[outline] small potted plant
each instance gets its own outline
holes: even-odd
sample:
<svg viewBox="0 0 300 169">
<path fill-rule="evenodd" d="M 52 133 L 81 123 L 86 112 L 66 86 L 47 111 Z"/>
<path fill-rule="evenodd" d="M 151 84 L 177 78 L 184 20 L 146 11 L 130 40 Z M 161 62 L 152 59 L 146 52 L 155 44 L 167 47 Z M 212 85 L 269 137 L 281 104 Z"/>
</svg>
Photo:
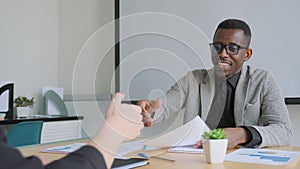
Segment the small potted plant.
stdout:
<svg viewBox="0 0 300 169">
<path fill-rule="evenodd" d="M 202 135 L 204 139 L 203 142 L 203 146 L 207 163 L 216 164 L 218 164 L 223 163 L 227 149 L 227 144 L 228 140 L 226 139 L 226 135 L 223 129 L 219 128 L 217 129 L 211 130 L 208 132 L 206 132 Z"/>
<path fill-rule="evenodd" d="M 34 103 L 35 105 L 34 97 L 30 99 L 28 97 L 24 96 L 20 96 L 18 97 L 14 100 L 14 101 L 17 113 L 17 117 L 25 117 L 31 114 Z"/>
</svg>

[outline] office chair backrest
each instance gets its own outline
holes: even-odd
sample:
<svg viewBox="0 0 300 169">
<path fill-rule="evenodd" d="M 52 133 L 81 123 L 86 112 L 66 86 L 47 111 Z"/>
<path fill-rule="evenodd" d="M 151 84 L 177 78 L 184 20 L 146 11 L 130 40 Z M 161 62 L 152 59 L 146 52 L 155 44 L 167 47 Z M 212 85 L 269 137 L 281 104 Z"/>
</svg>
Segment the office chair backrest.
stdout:
<svg viewBox="0 0 300 169">
<path fill-rule="evenodd" d="M 10 129 L 7 134 L 7 143 L 10 145 L 15 147 L 20 146 L 35 144 L 40 144 L 41 134 L 42 129 L 43 121 L 30 121 L 26 122 L 21 122 L 17 124 Z"/>
</svg>

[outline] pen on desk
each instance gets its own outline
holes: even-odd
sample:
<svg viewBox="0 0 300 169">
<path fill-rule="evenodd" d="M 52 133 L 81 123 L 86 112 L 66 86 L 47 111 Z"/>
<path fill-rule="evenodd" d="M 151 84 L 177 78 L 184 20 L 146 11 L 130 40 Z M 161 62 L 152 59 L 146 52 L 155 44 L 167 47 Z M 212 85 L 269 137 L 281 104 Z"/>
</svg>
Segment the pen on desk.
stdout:
<svg viewBox="0 0 300 169">
<path fill-rule="evenodd" d="M 171 162 L 175 162 L 175 160 L 174 159 L 170 159 L 161 157 L 154 156 L 150 156 L 150 158 L 154 158 L 162 160 L 170 161 Z"/>
<path fill-rule="evenodd" d="M 142 153 L 138 153 L 138 156 L 145 158 L 149 158 L 146 154 Z"/>
<path fill-rule="evenodd" d="M 161 157 L 155 156 L 149 156 L 143 153 L 138 153 L 139 156 L 146 158 L 154 158 L 167 161 L 174 162 L 175 162 L 175 160 Z"/>
</svg>

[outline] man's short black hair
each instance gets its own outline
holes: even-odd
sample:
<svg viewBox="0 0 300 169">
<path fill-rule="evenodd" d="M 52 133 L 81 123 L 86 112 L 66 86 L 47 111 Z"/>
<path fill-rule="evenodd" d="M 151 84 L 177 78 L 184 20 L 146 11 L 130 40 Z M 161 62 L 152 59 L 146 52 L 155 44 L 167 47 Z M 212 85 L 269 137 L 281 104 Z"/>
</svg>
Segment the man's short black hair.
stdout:
<svg viewBox="0 0 300 169">
<path fill-rule="evenodd" d="M 215 32 L 216 35 L 216 32 L 220 29 L 238 29 L 243 30 L 245 36 L 249 37 L 249 42 L 250 44 L 251 36 L 251 31 L 249 25 L 245 22 L 241 20 L 237 19 L 227 19 L 223 21 L 218 25 L 218 26 Z"/>
</svg>

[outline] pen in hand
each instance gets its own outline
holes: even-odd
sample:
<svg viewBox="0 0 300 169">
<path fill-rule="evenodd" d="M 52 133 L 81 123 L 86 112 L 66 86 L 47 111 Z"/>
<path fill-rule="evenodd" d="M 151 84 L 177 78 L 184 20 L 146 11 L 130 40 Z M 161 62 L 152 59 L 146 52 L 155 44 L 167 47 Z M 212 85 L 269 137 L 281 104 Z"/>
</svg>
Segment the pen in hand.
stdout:
<svg viewBox="0 0 300 169">
<path fill-rule="evenodd" d="M 161 157 L 153 156 L 149 156 L 143 153 L 138 153 L 139 156 L 142 157 L 150 159 L 148 158 L 154 158 L 167 161 L 174 162 L 176 161 L 174 159 L 170 159 Z"/>
</svg>

